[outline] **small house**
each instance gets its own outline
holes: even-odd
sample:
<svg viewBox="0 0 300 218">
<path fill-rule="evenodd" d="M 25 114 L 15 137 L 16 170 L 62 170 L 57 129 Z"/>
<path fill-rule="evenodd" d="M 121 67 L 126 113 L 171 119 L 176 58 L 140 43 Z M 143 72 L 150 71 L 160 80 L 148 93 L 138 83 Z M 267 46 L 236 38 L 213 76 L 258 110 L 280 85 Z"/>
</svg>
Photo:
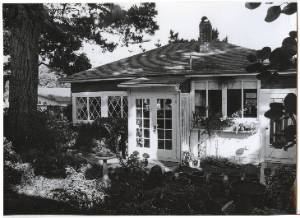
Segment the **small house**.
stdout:
<svg viewBox="0 0 300 218">
<path fill-rule="evenodd" d="M 71 104 L 71 97 L 70 88 L 38 88 L 38 105 L 39 107 L 46 106 L 44 107 L 50 106 L 54 106 L 65 107 L 70 104 Z"/>
<path fill-rule="evenodd" d="M 63 112 L 65 108 L 69 105 L 71 105 L 71 92 L 70 88 L 44 88 L 40 87 L 39 89 L 38 87 L 38 96 L 37 109 L 40 111 L 47 111 L 59 119 L 64 119 L 65 116 Z M 3 107 L 8 109 L 9 105 L 9 93 L 8 91 L 4 93 L 3 98 Z"/>
<path fill-rule="evenodd" d="M 138 151 L 140 154 L 147 153 L 154 159 L 178 162 L 182 160 L 184 151 L 188 151 L 196 155 L 225 157 L 241 163 L 260 163 L 273 162 L 296 163 L 295 147 L 286 151 L 275 149 L 269 146 L 276 129 L 281 128 L 285 125 L 274 127 L 270 120 L 264 117 L 264 113 L 268 110 L 270 102 L 281 102 L 286 95 L 291 92 L 296 93 L 296 70 L 291 70 L 279 73 L 280 80 L 274 83 L 262 82 L 256 78 L 257 73 L 249 73 L 244 69 L 249 63 L 246 56 L 256 51 L 222 41 L 212 40 L 211 33 L 212 29 L 208 20 L 204 19 L 199 26 L 199 38 L 191 41 L 176 42 L 104 65 L 68 76 L 62 80 L 71 84 L 73 124 L 88 123 L 100 117 L 122 117 L 128 119 L 128 152 Z M 222 122 L 215 124 L 214 128 L 207 130 L 196 121 L 200 117 L 214 117 L 220 117 Z M 229 119 L 234 117 L 234 124 L 226 123 Z"/>
<path fill-rule="evenodd" d="M 47 110 L 52 116 L 62 120 L 63 119 L 67 118 L 66 115 L 64 111 L 68 105 L 71 105 L 71 92 L 70 88 L 38 88 L 38 105 L 37 103 L 38 110 L 42 111 L 46 111 Z"/>
</svg>

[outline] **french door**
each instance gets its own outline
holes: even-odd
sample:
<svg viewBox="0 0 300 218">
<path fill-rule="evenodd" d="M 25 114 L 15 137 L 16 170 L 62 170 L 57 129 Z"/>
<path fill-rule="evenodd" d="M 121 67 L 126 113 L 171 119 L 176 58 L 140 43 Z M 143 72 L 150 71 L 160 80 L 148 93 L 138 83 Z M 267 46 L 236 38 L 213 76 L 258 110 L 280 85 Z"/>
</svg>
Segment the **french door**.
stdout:
<svg viewBox="0 0 300 218">
<path fill-rule="evenodd" d="M 151 158 L 155 159 L 166 160 L 176 160 L 176 116 L 177 110 L 176 103 L 176 99 L 175 95 L 151 96 L 144 95 L 142 96 L 137 96 L 133 97 L 132 102 L 134 106 L 133 117 L 135 121 L 135 125 L 134 137 L 135 150 L 139 151 L 141 154 L 145 153 L 149 154 Z"/>
</svg>

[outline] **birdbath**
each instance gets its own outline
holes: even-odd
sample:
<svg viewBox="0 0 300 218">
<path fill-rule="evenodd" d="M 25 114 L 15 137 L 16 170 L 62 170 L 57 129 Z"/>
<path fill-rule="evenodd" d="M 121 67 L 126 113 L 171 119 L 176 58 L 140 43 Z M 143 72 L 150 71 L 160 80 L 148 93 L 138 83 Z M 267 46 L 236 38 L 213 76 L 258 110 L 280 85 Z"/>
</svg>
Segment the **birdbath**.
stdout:
<svg viewBox="0 0 300 218">
<path fill-rule="evenodd" d="M 100 153 L 101 154 L 97 153 L 99 154 L 96 153 L 95 155 L 98 160 L 98 164 L 101 165 L 101 160 L 103 163 L 102 176 L 104 181 L 105 181 L 109 180 L 108 173 L 108 169 L 107 160 L 112 159 L 116 157 L 115 155 L 106 156 L 102 156 L 104 155 Z"/>
</svg>

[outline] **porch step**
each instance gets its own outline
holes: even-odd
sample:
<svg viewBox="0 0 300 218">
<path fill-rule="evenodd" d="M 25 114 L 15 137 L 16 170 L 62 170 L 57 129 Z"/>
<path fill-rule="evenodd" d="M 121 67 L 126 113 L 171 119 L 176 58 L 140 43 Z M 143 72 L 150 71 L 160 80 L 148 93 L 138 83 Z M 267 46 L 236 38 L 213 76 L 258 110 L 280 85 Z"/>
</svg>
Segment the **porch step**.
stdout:
<svg viewBox="0 0 300 218">
<path fill-rule="evenodd" d="M 148 167 L 150 168 L 155 165 L 159 165 L 163 170 L 165 172 L 173 171 L 179 166 L 179 162 L 166 161 L 154 160 L 149 160 L 149 165 Z"/>
</svg>

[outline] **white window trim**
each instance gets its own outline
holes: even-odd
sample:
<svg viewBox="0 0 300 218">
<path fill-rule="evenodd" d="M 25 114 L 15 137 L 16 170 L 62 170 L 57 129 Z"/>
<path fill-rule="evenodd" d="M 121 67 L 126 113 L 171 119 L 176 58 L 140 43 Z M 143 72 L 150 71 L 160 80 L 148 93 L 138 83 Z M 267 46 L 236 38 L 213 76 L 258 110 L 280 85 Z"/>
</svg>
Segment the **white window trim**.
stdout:
<svg viewBox="0 0 300 218">
<path fill-rule="evenodd" d="M 191 103 L 190 101 L 191 108 L 191 112 L 195 112 L 195 94 L 196 90 L 205 90 L 206 92 L 206 108 L 208 105 L 208 90 L 216 90 L 214 89 L 209 89 L 209 83 L 212 82 L 216 82 L 216 80 L 203 80 L 199 81 L 192 81 L 191 88 Z M 255 117 L 248 117 L 244 118 L 244 114 L 242 112 L 242 116 L 240 119 L 254 120 L 252 119 L 258 120 L 259 112 L 258 114 L 259 104 L 259 97 L 261 84 L 259 80 L 251 79 L 239 79 L 235 80 L 236 83 L 240 82 L 241 84 L 241 106 L 243 109 L 244 99 L 244 94 L 243 96 L 244 90 L 244 83 L 247 82 L 255 82 L 257 86 L 250 89 L 256 89 L 257 91 L 257 116 Z M 225 119 L 227 116 L 227 93 L 228 85 L 224 84 L 219 90 L 223 91 L 222 92 L 222 114 Z M 202 88 L 197 88 L 197 83 L 202 83 L 202 87 L 200 86 Z M 208 115 L 208 109 L 206 112 L 206 118 Z M 205 82 L 205 89 L 203 89 L 203 85 Z M 250 88 L 245 88 L 248 89 Z"/>
<path fill-rule="evenodd" d="M 74 124 L 85 123 L 90 123 L 94 121 L 89 119 L 89 112 L 88 115 L 88 119 L 86 120 L 78 120 L 76 114 L 76 109 L 77 111 L 76 104 L 76 98 L 79 97 L 101 97 L 101 117 L 108 117 L 108 96 L 128 96 L 128 93 L 125 91 L 102 91 L 100 92 L 86 92 L 72 93 L 72 119 Z M 87 100 L 87 107 L 89 110 L 89 100 Z"/>
</svg>

